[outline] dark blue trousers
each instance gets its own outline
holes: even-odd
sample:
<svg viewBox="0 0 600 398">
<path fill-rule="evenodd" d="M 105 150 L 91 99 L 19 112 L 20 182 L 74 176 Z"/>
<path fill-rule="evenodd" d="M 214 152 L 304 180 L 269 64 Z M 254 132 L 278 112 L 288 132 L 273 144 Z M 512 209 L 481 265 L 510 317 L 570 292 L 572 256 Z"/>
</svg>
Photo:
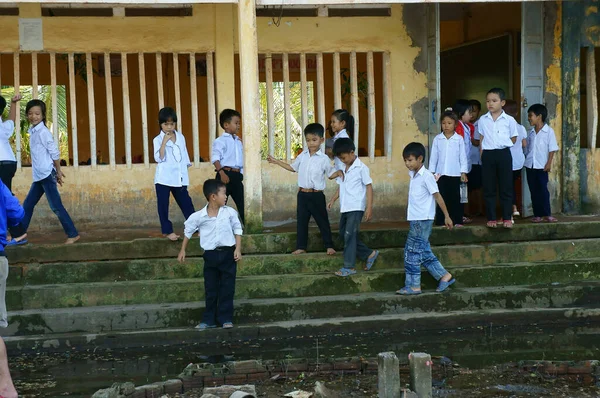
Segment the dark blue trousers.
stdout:
<svg viewBox="0 0 600 398">
<path fill-rule="evenodd" d="M 194 213 L 194 207 L 186 186 L 178 187 L 172 187 L 160 184 L 155 184 L 156 191 L 158 212 L 162 233 L 166 235 L 173 233 L 173 226 L 169 218 L 169 204 L 170 196 L 172 193 L 175 200 L 182 212 L 186 220 L 190 215 Z"/>
<path fill-rule="evenodd" d="M 233 303 L 235 291 L 235 285 L 237 265 L 234 259 L 234 247 L 205 251 L 203 255 L 204 263 L 205 310 L 202 322 L 210 326 L 219 325 L 233 321 Z"/>
<path fill-rule="evenodd" d="M 548 172 L 546 172 L 542 169 L 536 169 L 526 168 L 527 181 L 528 183 L 531 196 L 534 217 L 546 217 L 551 216 L 550 197 L 547 186 L 548 182 Z"/>
</svg>

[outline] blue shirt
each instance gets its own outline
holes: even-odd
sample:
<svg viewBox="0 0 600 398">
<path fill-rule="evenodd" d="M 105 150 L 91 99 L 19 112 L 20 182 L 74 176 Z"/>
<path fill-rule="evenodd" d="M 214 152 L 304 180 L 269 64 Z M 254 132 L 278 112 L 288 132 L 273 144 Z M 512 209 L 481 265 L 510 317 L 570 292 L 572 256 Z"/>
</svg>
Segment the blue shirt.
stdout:
<svg viewBox="0 0 600 398">
<path fill-rule="evenodd" d="M 17 198 L 13 196 L 9 189 L 0 180 L 0 242 L 2 249 L 0 255 L 4 256 L 3 250 L 7 243 L 6 239 L 7 231 L 7 227 L 17 226 L 24 217 L 24 210 L 21 206 Z"/>
</svg>

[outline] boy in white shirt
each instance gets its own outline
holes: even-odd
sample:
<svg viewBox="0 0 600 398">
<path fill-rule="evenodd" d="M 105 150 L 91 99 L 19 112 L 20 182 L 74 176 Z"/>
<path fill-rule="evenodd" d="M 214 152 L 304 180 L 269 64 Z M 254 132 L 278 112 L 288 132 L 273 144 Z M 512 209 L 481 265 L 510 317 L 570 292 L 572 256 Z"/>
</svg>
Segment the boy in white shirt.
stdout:
<svg viewBox="0 0 600 398">
<path fill-rule="evenodd" d="M 291 165 L 269 155 L 267 159 L 270 163 L 275 164 L 289 171 L 298 173 L 297 216 L 297 243 L 296 250 L 291 254 L 299 254 L 306 253 L 308 242 L 308 227 L 311 215 L 315 220 L 321 233 L 324 245 L 329 256 L 336 253 L 334 248 L 324 192 L 326 185 L 325 177 L 333 179 L 341 175 L 342 171 L 337 171 L 332 167 L 329 157 L 321 151 L 321 146 L 324 140 L 324 127 L 318 123 L 311 123 L 305 127 L 304 132 L 307 148 L 294 161 Z"/>
<path fill-rule="evenodd" d="M 208 179 L 203 186 L 203 192 L 208 202 L 204 208 L 192 214 L 185 223 L 185 237 L 178 258 L 179 262 L 185 262 L 185 252 L 189 241 L 197 230 L 200 236 L 200 245 L 203 250 L 204 265 L 205 309 L 202 322 L 196 326 L 197 329 L 204 330 L 215 327 L 219 324 L 225 329 L 233 328 L 233 304 L 237 267 L 236 263 L 242 258 L 241 249 L 241 238 L 243 231 L 237 212 L 232 208 L 226 205 L 227 197 L 225 184 L 215 179 Z"/>
<path fill-rule="evenodd" d="M 537 223 L 544 221 L 549 222 L 555 222 L 559 220 L 551 216 L 550 199 L 549 192 L 547 187 L 548 181 L 548 177 L 555 152 L 559 149 L 556 139 L 554 130 L 546 123 L 548 112 L 546 107 L 541 104 L 534 104 L 528 110 L 528 118 L 532 128 L 529 133 L 527 140 L 527 153 L 525 161 L 526 174 L 532 201 L 534 216 L 531 221 Z"/>
<path fill-rule="evenodd" d="M 407 220 L 411 223 L 405 247 L 404 261 L 405 267 L 405 286 L 395 293 L 402 295 L 416 295 L 421 294 L 421 265 L 423 265 L 434 278 L 439 281 L 437 292 L 443 292 L 456 281 L 450 273 L 446 271 L 432 252 L 429 240 L 432 230 L 433 222 L 435 215 L 436 201 L 445 216 L 445 225 L 451 230 L 453 224 L 443 199 L 439 192 L 434 176 L 424 167 L 423 162 L 425 155 L 425 148 L 421 143 L 414 142 L 407 145 L 402 152 L 406 167 L 409 169 L 410 181 L 408 199 Z"/>
</svg>

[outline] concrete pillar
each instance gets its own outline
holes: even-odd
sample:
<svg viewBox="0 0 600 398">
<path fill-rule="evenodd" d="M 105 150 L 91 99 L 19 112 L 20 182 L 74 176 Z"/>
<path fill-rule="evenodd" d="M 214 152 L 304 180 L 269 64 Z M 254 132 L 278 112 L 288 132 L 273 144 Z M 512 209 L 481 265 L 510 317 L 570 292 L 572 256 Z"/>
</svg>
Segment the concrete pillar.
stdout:
<svg viewBox="0 0 600 398">
<path fill-rule="evenodd" d="M 235 41 L 232 23 L 234 20 L 234 4 L 215 4 L 215 77 L 216 103 L 217 113 L 227 108 L 235 109 L 235 70 L 234 45 Z"/>
<path fill-rule="evenodd" d="M 409 356 L 410 382 L 411 390 L 417 394 L 419 398 L 428 398 L 432 397 L 432 366 L 431 355 L 424 353 L 411 353 Z"/>
<path fill-rule="evenodd" d="M 245 211 L 246 231 L 250 233 L 262 232 L 262 187 L 261 164 L 260 107 L 257 34 L 256 23 L 255 0 L 239 0 L 238 5 L 238 21 L 241 94 L 243 138 L 244 144 L 244 171 Z"/>
<path fill-rule="evenodd" d="M 22 3 L 20 4 L 19 5 L 19 17 L 22 18 L 41 18 L 41 4 L 39 3 Z"/>
<path fill-rule="evenodd" d="M 400 398 L 400 388 L 399 361 L 395 353 L 391 352 L 378 353 L 378 398 Z"/>
</svg>

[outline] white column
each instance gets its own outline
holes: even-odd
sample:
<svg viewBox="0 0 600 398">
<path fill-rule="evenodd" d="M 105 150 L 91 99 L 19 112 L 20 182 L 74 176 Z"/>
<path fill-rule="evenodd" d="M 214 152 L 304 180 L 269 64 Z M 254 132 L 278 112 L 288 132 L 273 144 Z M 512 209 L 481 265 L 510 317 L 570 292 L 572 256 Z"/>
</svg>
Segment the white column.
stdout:
<svg viewBox="0 0 600 398">
<path fill-rule="evenodd" d="M 283 62 L 284 98 L 285 129 L 285 147 L 286 161 L 289 163 L 291 160 L 291 127 L 292 119 L 290 103 L 290 89 L 289 66 L 289 58 L 288 53 L 284 53 L 282 58 Z"/>
<path fill-rule="evenodd" d="M 148 168 L 149 166 L 149 154 L 148 131 L 147 106 L 146 80 L 145 77 L 145 64 L 144 53 L 138 53 L 139 80 L 140 94 L 141 116 L 141 121 L 143 141 L 144 161 L 145 167 Z M 127 142 L 127 138 L 126 136 L 125 148 L 131 148 L 131 141 Z"/>
<path fill-rule="evenodd" d="M 174 81 L 175 101 L 176 111 L 179 116 L 177 124 L 177 128 L 179 131 L 183 131 L 182 123 L 183 123 L 181 104 L 180 79 L 179 74 L 179 53 L 173 53 L 173 69 Z"/>
<path fill-rule="evenodd" d="M 86 53 L 86 65 L 87 85 L 88 103 L 89 123 L 90 145 L 90 151 L 91 165 L 94 170 L 97 166 L 97 157 L 96 134 L 95 109 L 94 89 L 93 82 L 93 76 L 92 53 Z"/>
<path fill-rule="evenodd" d="M 301 88 L 301 110 L 302 124 L 301 128 L 304 129 L 308 123 L 308 95 L 307 82 L 306 59 L 306 54 L 301 52 L 300 57 L 300 66 Z M 303 139 L 304 147 L 306 147 L 306 143 L 304 138 L 304 134 L 302 134 Z"/>
<path fill-rule="evenodd" d="M 50 53 L 50 63 L 51 85 L 51 90 L 52 112 L 52 130 L 53 136 L 57 146 L 59 146 L 58 118 L 57 86 L 56 65 L 56 53 Z"/>
<path fill-rule="evenodd" d="M 342 108 L 341 85 L 341 73 L 340 58 L 340 54 L 336 52 L 333 55 L 333 71 L 334 77 L 333 75 L 334 87 L 334 106 L 335 110 Z"/>
<path fill-rule="evenodd" d="M 104 53 L 104 71 L 107 108 L 107 124 L 108 132 L 109 154 L 109 163 L 112 170 L 115 170 L 116 166 L 115 155 L 115 139 L 114 116 L 114 110 L 112 86 L 112 80 L 110 58 L 110 53 Z"/>
<path fill-rule="evenodd" d="M 193 152 L 193 160 L 195 167 L 199 167 L 200 162 L 199 157 L 199 133 L 198 110 L 197 82 L 196 75 L 196 62 L 195 53 L 190 53 L 190 77 L 191 99 L 192 121 Z"/>
<path fill-rule="evenodd" d="M 164 107 L 164 95 L 163 78 L 162 57 L 162 53 L 156 53 L 156 74 L 157 78 L 158 100 L 158 104 L 160 110 Z"/>
<path fill-rule="evenodd" d="M 368 153 L 371 164 L 375 159 L 376 124 L 375 92 L 374 75 L 374 59 L 373 52 L 368 52 L 367 57 L 367 69 L 368 91 Z"/>
<path fill-rule="evenodd" d="M 132 166 L 131 132 L 131 118 L 130 99 L 129 86 L 127 53 L 121 53 L 122 86 L 123 108 L 124 127 L 125 145 L 125 155 L 127 168 L 131 168 Z"/>
<path fill-rule="evenodd" d="M 71 125 L 72 155 L 73 159 L 73 167 L 77 169 L 79 165 L 78 152 L 77 122 L 76 99 L 75 67 L 74 66 L 74 54 L 69 52 L 68 57 L 69 88 L 70 115 Z"/>
<path fill-rule="evenodd" d="M 359 152 L 360 141 L 359 138 L 359 109 L 358 86 L 358 78 L 357 59 L 356 52 L 352 52 L 350 56 L 350 74 L 351 96 L 351 112 L 355 122 L 354 131 L 354 141 L 356 148 L 356 154 L 360 153 Z"/>
<path fill-rule="evenodd" d="M 31 54 L 32 58 L 32 98 L 34 99 L 38 99 L 38 84 L 39 86 L 38 80 L 39 82 L 38 75 L 38 62 L 37 53 L 35 52 Z"/>
<path fill-rule="evenodd" d="M 20 117 L 20 111 L 16 112 L 15 129 L 16 129 L 15 136 L 16 149 L 17 167 L 20 171 L 21 167 L 21 140 Z M 14 76 L 14 89 L 15 93 L 20 91 L 20 56 L 18 52 L 13 54 L 14 66 L 13 70 Z"/>
<path fill-rule="evenodd" d="M 392 160 L 392 148 L 393 126 L 393 110 L 392 91 L 391 60 L 389 52 L 383 52 L 383 109 L 385 153 L 388 162 Z"/>
<path fill-rule="evenodd" d="M 206 54 L 207 63 L 206 61 L 207 69 L 207 90 L 208 112 L 208 121 L 209 143 L 208 147 L 210 152 L 217 133 L 216 99 L 215 86 L 214 59 L 212 51 Z"/>
<path fill-rule="evenodd" d="M 272 54 L 268 53 L 265 57 L 265 65 L 266 87 L 267 109 L 268 142 L 269 151 L 269 155 L 274 156 L 275 146 L 275 125 L 273 97 L 273 79 L 272 58 Z"/>
</svg>

